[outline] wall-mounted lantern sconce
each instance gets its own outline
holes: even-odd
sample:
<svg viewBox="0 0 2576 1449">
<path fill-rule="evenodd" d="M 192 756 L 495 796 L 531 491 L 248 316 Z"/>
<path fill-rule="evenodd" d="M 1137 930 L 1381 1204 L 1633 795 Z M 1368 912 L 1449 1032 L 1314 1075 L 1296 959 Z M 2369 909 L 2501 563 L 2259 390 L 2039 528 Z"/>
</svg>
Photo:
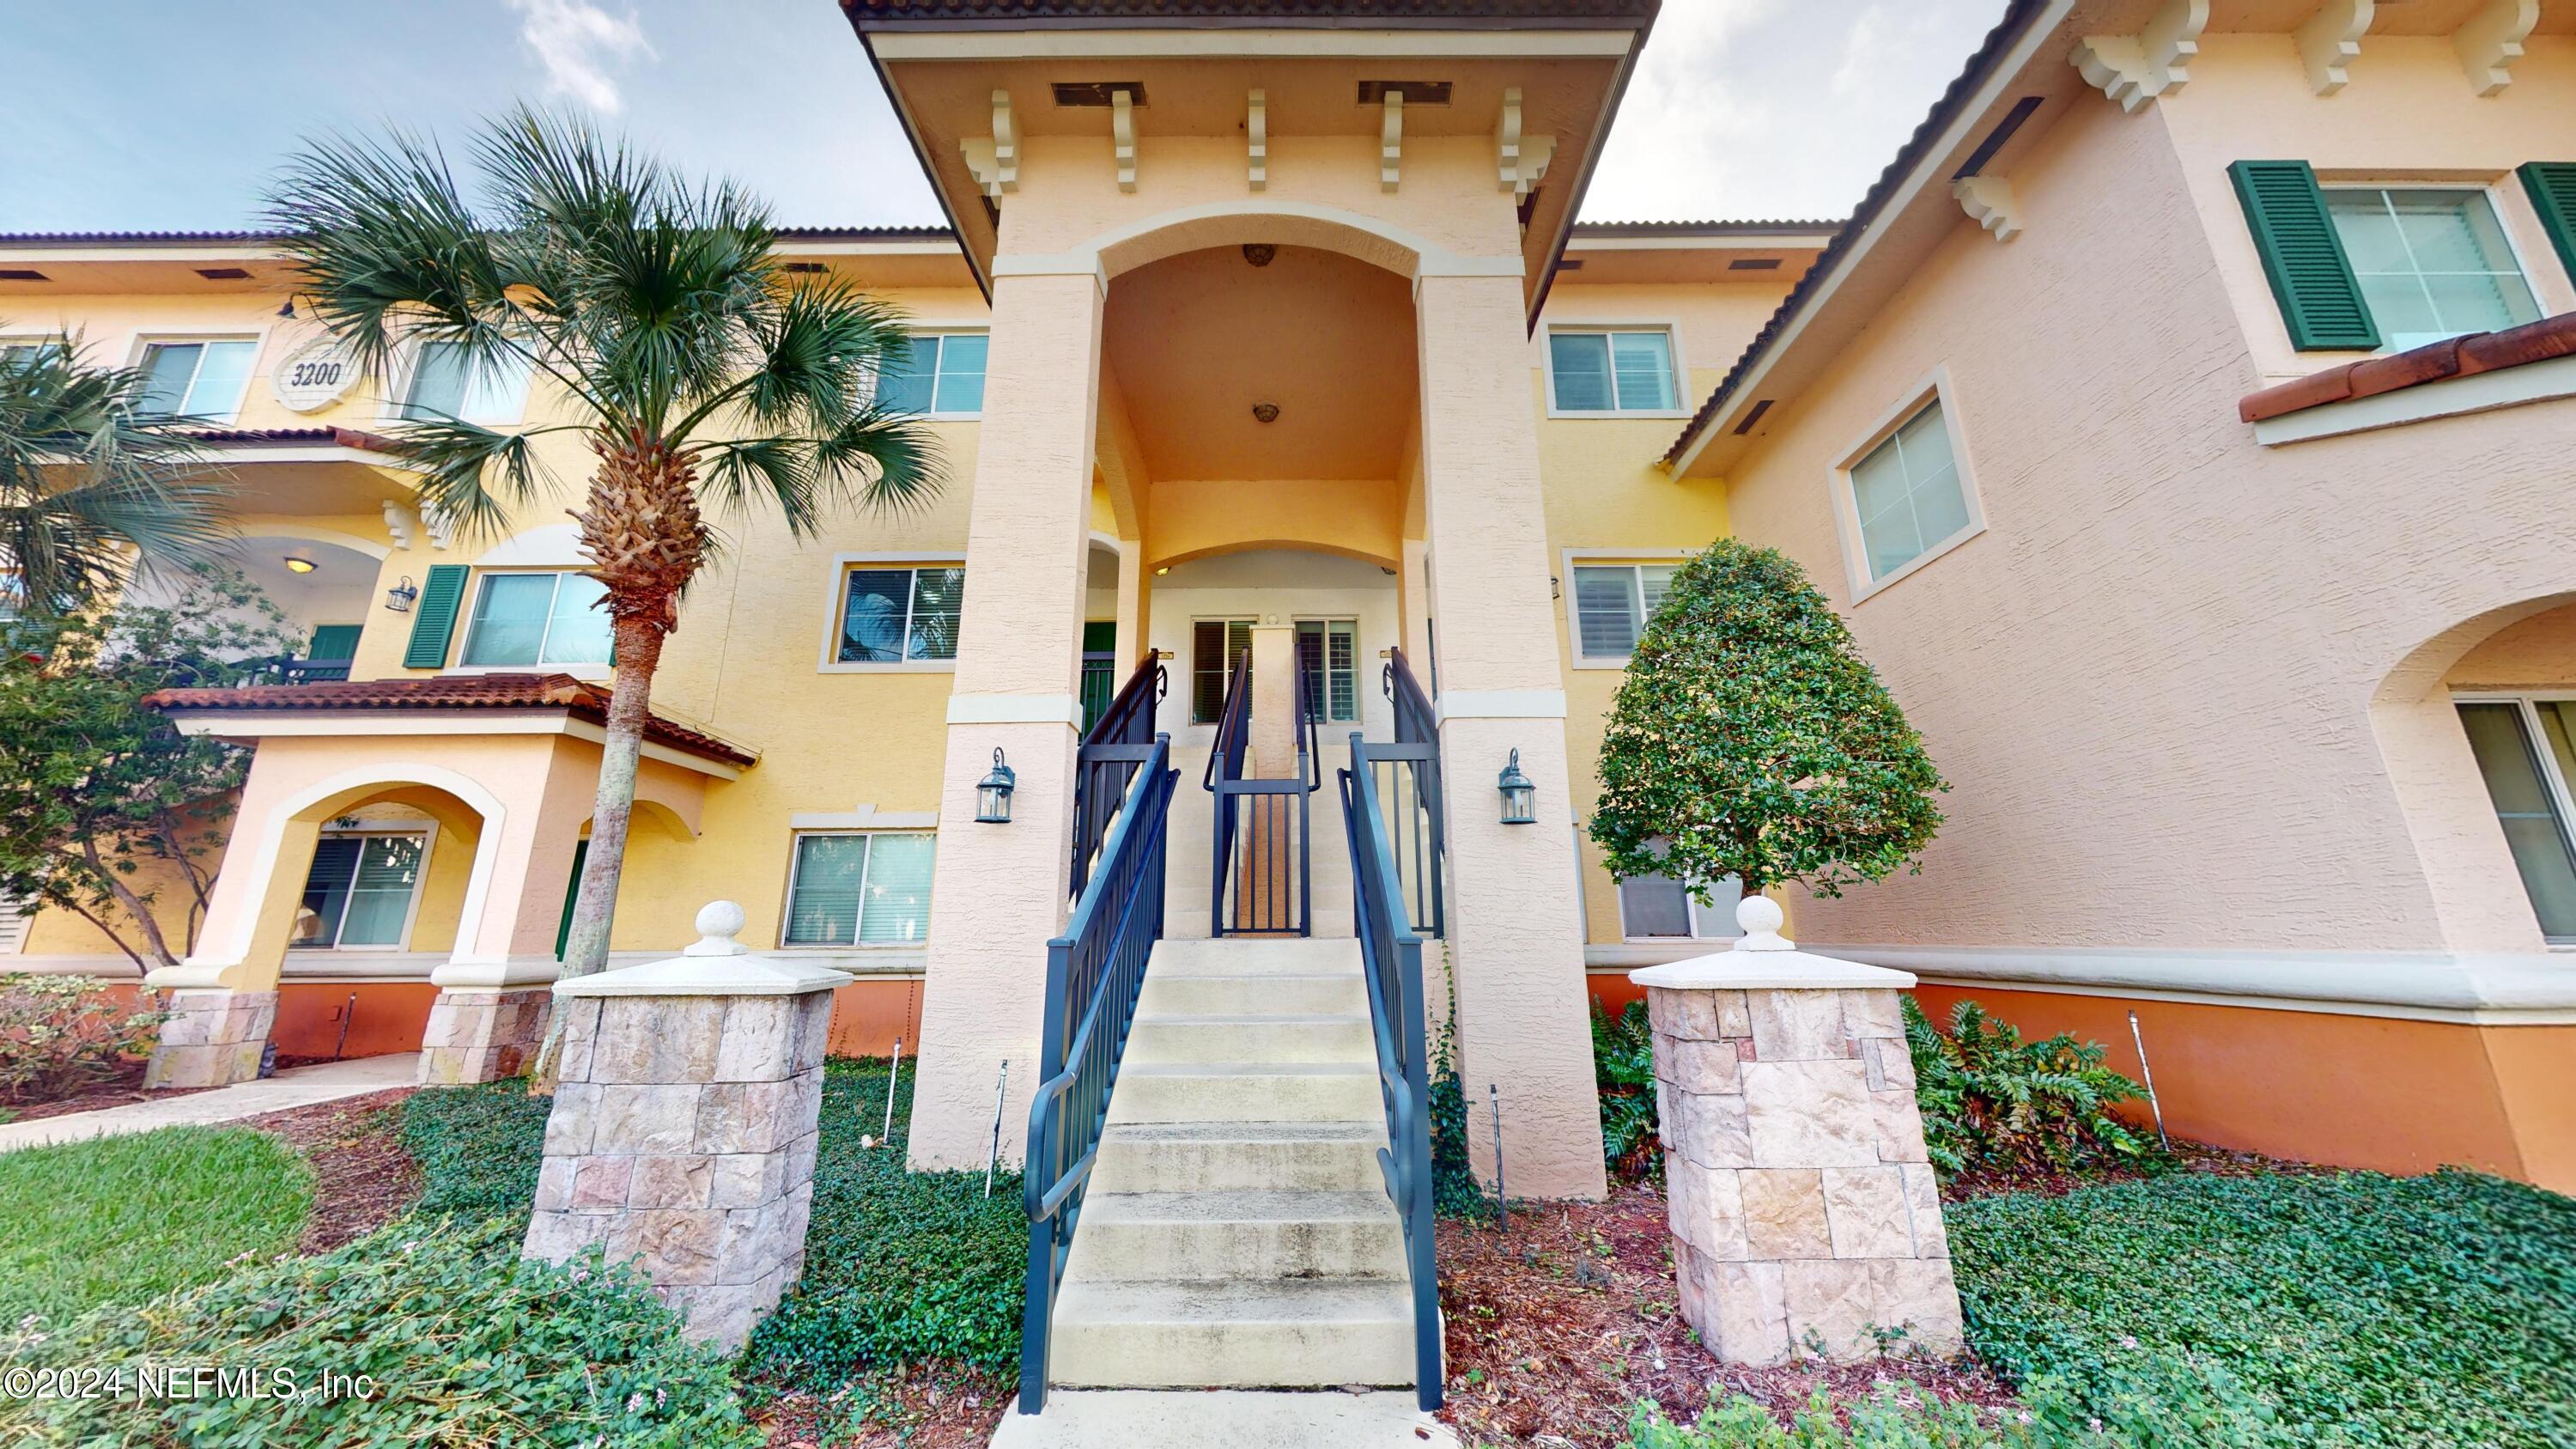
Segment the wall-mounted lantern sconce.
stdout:
<svg viewBox="0 0 2576 1449">
<path fill-rule="evenodd" d="M 978 785 L 978 812 L 975 818 L 978 823 L 1008 823 L 1011 818 L 1011 802 L 1015 787 L 1015 772 L 1006 764 L 1003 750 L 997 746 L 993 752 L 993 768 Z"/>
<path fill-rule="evenodd" d="M 410 578 L 405 575 L 398 584 L 386 590 L 385 608 L 390 612 L 410 613 L 418 597 L 419 591 Z"/>
<path fill-rule="evenodd" d="M 1498 787 L 1502 802 L 1501 822 L 1508 825 L 1522 825 L 1535 823 L 1535 788 L 1533 782 L 1520 770 L 1518 750 L 1513 748 L 1507 764 L 1498 777 Z"/>
</svg>

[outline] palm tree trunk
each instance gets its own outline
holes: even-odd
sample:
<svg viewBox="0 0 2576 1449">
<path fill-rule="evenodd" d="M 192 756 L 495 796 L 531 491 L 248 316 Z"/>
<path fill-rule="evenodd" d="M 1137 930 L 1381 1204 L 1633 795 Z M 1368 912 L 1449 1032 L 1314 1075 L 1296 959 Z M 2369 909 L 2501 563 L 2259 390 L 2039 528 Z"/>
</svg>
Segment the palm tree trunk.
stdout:
<svg viewBox="0 0 2576 1449">
<path fill-rule="evenodd" d="M 620 884 L 645 727 L 650 716 L 650 688 L 666 635 L 648 619 L 627 617 L 614 622 L 615 665 L 588 850 L 560 974 L 567 978 L 606 970 L 612 922 Z"/>
</svg>

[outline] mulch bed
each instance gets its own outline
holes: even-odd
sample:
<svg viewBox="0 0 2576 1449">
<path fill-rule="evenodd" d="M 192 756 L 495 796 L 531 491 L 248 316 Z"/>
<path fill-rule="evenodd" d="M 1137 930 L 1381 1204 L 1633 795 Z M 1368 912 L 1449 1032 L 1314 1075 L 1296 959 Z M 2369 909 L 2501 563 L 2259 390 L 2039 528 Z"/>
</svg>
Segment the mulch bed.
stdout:
<svg viewBox="0 0 2576 1449">
<path fill-rule="evenodd" d="M 828 1398 L 800 1391 L 783 1395 L 756 1409 L 756 1417 L 773 1449 L 983 1449 L 1018 1390 L 1013 1376 L 947 1365 L 913 1365 L 860 1375 Z"/>
<path fill-rule="evenodd" d="M 1609 1446 L 1625 1443 L 1631 1405 L 1652 1398 L 1678 1420 L 1695 1419 L 1712 1394 L 1745 1393 L 1784 1413 L 1820 1389 L 1838 1400 L 1866 1396 L 1881 1380 L 1912 1384 L 1927 1396 L 2001 1406 L 2013 1402 L 2009 1389 L 1972 1359 L 1750 1369 L 1723 1364 L 1698 1344 L 1678 1311 L 1663 1196 L 1653 1188 L 1622 1185 L 1602 1204 L 1546 1204 L 1516 1211 L 1506 1229 L 1443 1220 L 1438 1231 L 1450 1385 L 1441 1417 L 1470 1445 Z"/>
<path fill-rule="evenodd" d="M 2111 1167 L 2074 1171 L 2044 1166 L 1993 1165 L 1957 1175 L 1942 1183 L 1943 1201 L 1956 1202 L 2020 1191 L 2055 1197 L 2083 1188 L 2144 1180 L 2181 1173 L 2233 1177 L 2331 1173 L 2342 1170 L 2307 1162 L 2269 1157 L 2176 1138 L 2167 1161 L 2147 1168 Z"/>
<path fill-rule="evenodd" d="M 147 1093 L 143 1088 L 146 1063 L 140 1060 L 121 1064 L 115 1075 L 64 1097 L 40 1102 L 0 1101 L 0 1121 L 29 1121 L 192 1094 L 215 1089 L 210 1087 L 160 1089 Z"/>
<path fill-rule="evenodd" d="M 416 1088 L 403 1087 L 247 1118 L 242 1124 L 280 1136 L 302 1150 L 315 1172 L 313 1204 L 299 1246 L 304 1253 L 325 1253 L 375 1229 L 410 1207 L 422 1190 L 421 1175 L 399 1139 L 399 1106 Z"/>
</svg>

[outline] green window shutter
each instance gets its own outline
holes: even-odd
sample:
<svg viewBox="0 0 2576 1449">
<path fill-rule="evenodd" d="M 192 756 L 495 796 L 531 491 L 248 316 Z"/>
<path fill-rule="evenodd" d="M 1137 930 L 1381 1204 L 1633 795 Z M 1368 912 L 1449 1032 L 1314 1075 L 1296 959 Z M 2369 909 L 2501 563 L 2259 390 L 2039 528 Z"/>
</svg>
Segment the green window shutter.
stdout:
<svg viewBox="0 0 2576 1449">
<path fill-rule="evenodd" d="M 405 669 L 441 669 L 445 664 L 469 569 L 466 565 L 434 565 L 428 570 L 427 581 L 416 604 L 415 624 L 403 659 Z"/>
<path fill-rule="evenodd" d="M 2333 224 L 2312 169 L 2303 161 L 2238 161 L 2228 169 L 2294 347 L 2300 350 L 2374 350 L 2382 342 Z"/>
<path fill-rule="evenodd" d="M 316 661 L 352 660 L 363 628 L 353 624 L 317 625 L 313 630 L 305 657 Z"/>
<path fill-rule="evenodd" d="M 2576 162 L 2530 162 L 2516 171 L 2571 280 L 2576 278 Z"/>
</svg>

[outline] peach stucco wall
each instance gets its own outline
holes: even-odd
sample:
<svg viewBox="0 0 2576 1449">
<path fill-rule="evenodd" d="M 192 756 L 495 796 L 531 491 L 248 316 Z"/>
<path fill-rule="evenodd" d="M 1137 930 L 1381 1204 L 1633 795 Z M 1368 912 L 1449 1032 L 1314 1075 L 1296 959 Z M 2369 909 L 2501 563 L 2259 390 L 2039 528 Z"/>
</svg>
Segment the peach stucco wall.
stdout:
<svg viewBox="0 0 2576 1449">
<path fill-rule="evenodd" d="M 1801 909 L 1802 935 L 1830 942 L 2155 947 L 2539 949 L 2536 926 L 2509 890 L 2438 907 L 2371 717 L 2374 691 L 2420 645 L 2464 618 L 2576 587 L 2563 484 L 2576 408 L 2560 403 L 2264 450 L 2233 407 L 2262 378 L 2160 105 L 2131 116 L 2089 97 L 2036 142 L 2013 172 L 2029 229 L 2003 245 L 1963 220 L 1871 326 L 1775 423 L 1729 481 L 1740 533 L 1790 551 L 1837 602 L 1956 787 L 1923 871 Z M 1854 607 L 1832 502 L 1835 464 L 1936 370 L 1947 375 L 1952 434 L 1989 523 L 1985 533 Z M 2463 749 L 2441 767 L 2456 798 L 2478 799 Z M 2490 815 L 2482 876 L 2511 880 Z"/>
</svg>

